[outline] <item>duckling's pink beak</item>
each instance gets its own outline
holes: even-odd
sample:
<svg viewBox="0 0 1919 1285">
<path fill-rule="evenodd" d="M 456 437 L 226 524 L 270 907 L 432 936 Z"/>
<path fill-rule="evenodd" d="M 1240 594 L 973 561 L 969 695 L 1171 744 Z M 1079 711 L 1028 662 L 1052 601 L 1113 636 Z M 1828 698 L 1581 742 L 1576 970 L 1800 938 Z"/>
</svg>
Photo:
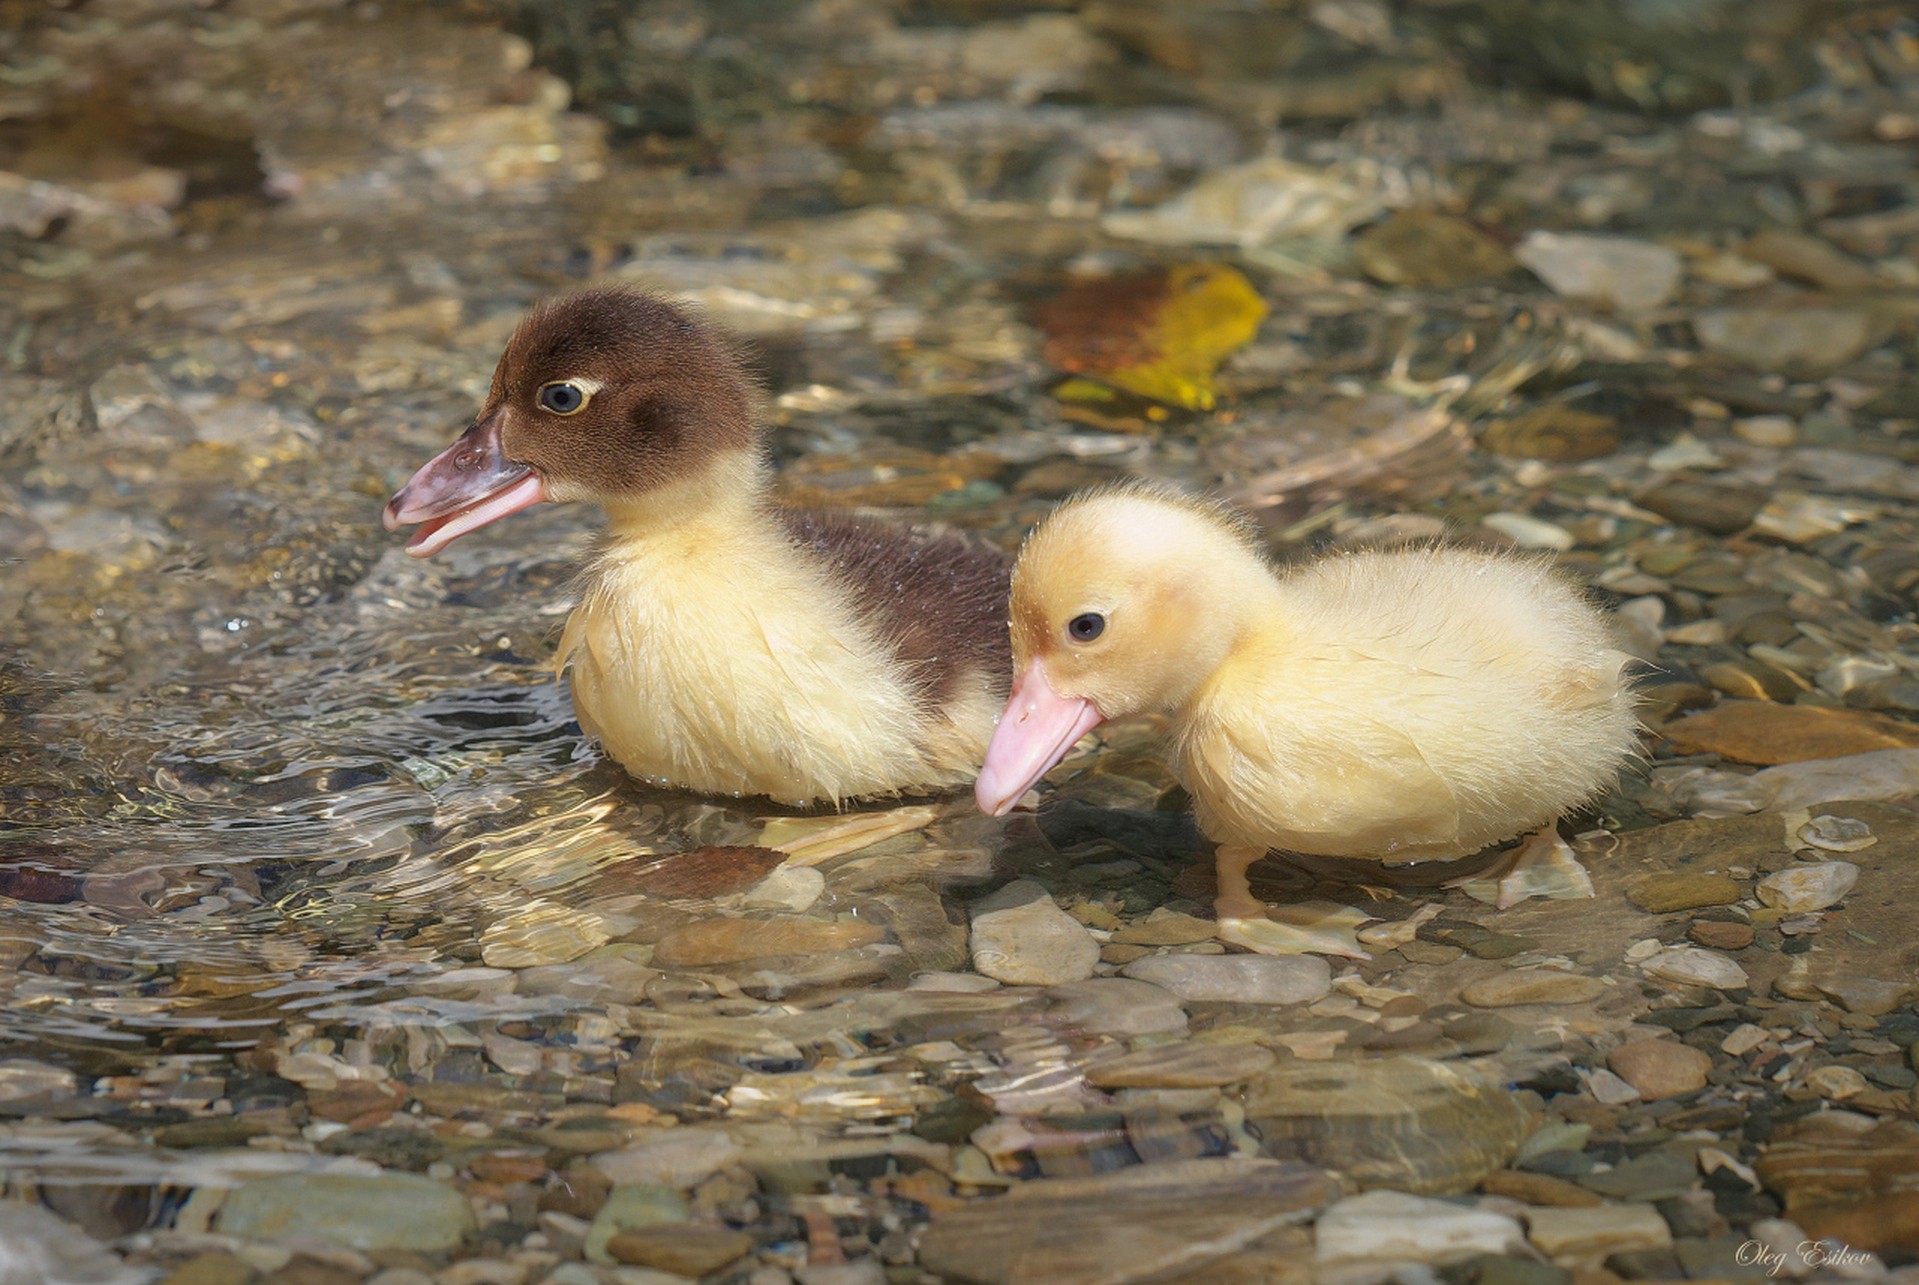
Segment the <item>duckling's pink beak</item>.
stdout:
<svg viewBox="0 0 1919 1285">
<path fill-rule="evenodd" d="M 981 810 L 991 816 L 1004 816 L 1023 795 L 1070 751 L 1074 744 L 1104 720 L 1103 716 L 1091 700 L 1059 696 L 1048 680 L 1040 662 L 1036 660 L 1015 680 L 1010 699 L 991 739 L 976 786 L 976 799 Z"/>
<path fill-rule="evenodd" d="M 420 526 L 407 542 L 406 552 L 413 557 L 429 557 L 462 535 L 546 499 L 540 478 L 528 465 L 507 459 L 502 442 L 501 415 L 497 412 L 475 423 L 449 447 L 420 468 L 386 505 L 382 521 L 389 531 L 418 522 Z"/>
</svg>

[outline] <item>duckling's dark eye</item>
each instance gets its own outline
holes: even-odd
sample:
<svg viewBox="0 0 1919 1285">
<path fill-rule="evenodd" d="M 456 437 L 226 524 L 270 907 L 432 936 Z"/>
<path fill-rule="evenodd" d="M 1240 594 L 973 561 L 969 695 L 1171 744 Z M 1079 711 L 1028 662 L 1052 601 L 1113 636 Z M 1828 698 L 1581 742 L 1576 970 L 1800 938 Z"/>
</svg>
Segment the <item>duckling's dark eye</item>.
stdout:
<svg viewBox="0 0 1919 1285">
<path fill-rule="evenodd" d="M 537 400 L 542 409 L 563 416 L 571 415 L 582 409 L 588 399 L 585 391 L 577 384 L 565 381 L 547 383 L 540 388 Z"/>
<path fill-rule="evenodd" d="M 1098 638 L 1102 633 L 1106 624 L 1105 616 L 1096 612 L 1088 612 L 1075 617 L 1068 623 L 1067 632 L 1075 642 L 1089 642 Z"/>
</svg>

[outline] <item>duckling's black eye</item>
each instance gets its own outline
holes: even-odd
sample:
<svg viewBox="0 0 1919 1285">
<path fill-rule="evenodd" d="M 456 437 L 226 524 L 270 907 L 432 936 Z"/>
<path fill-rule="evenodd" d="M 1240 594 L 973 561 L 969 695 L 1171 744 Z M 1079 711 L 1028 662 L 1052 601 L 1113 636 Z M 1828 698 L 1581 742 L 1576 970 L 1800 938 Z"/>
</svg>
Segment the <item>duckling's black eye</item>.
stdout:
<svg viewBox="0 0 1919 1285">
<path fill-rule="evenodd" d="M 1098 638 L 1102 633 L 1106 624 L 1105 616 L 1096 612 L 1088 612 L 1073 618 L 1067 626 L 1067 633 L 1076 642 L 1089 642 Z"/>
<path fill-rule="evenodd" d="M 563 416 L 571 415 L 579 411 L 587 403 L 587 394 L 579 385 L 564 380 L 546 384 L 540 388 L 537 400 L 542 409 Z"/>
</svg>

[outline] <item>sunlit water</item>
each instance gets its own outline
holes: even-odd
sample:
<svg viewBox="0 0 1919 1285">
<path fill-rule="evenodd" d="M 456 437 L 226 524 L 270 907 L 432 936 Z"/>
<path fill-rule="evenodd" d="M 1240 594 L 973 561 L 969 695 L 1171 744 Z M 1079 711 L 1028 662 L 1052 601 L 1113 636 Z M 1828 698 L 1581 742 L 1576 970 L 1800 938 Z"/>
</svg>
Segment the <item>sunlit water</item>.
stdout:
<svg viewBox="0 0 1919 1285">
<path fill-rule="evenodd" d="M 1696 621 L 1752 578 L 1813 627 L 1771 663 L 1722 638 L 1659 650 L 1675 688 L 1715 663 L 1788 685 L 1843 659 L 1861 681 L 1810 702 L 1912 711 L 1912 381 L 1910 350 L 1887 343 L 1829 383 L 1664 360 L 1690 341 L 1684 309 L 1630 320 L 1568 304 L 1506 272 L 1421 294 L 1371 284 L 1340 248 L 1349 228 L 1396 204 L 1468 205 L 1519 227 L 1547 200 L 1554 219 L 1729 240 L 1808 156 L 1777 131 L 1826 127 L 1817 114 L 1758 124 L 1725 188 L 1695 193 L 1689 167 L 1720 165 L 1745 116 L 1721 113 L 1692 128 L 1594 109 L 1554 119 L 1454 85 L 1448 106 L 1378 97 L 1349 128 L 1309 120 L 1285 136 L 1289 156 L 1345 165 L 1327 226 L 1248 245 L 1123 238 L 1097 216 L 1158 205 L 1204 174 L 1269 151 L 1264 107 L 1158 79 L 1075 82 L 1056 104 L 866 102 L 863 69 L 842 92 L 864 113 L 844 140 L 806 111 L 721 130 L 717 161 L 695 142 L 614 152 L 601 182 L 514 184 L 482 166 L 360 185 L 309 159 L 305 198 L 218 212 L 168 242 L 89 252 L 42 240 L 7 243 L 0 307 L 0 1054 L 78 1075 L 0 1130 L 21 1182 L 129 1185 L 153 1203 L 90 1225 L 98 1234 L 168 1224 L 185 1189 L 291 1159 L 182 1160 L 202 1139 L 154 1132 L 335 1092 L 325 1059 L 380 1069 L 433 1108 L 567 1156 L 619 1145 L 614 1105 L 789 1128 L 793 1155 L 822 1138 L 988 1144 L 1001 1176 L 1067 1175 L 1259 1147 L 1238 1107 L 1122 1100 L 1083 1082 L 1088 1051 L 1169 1041 L 1187 1022 L 1022 988 L 977 993 L 909 991 L 919 973 L 967 971 L 966 903 L 1021 874 L 1119 924 L 1171 903 L 1206 913 L 1205 852 L 1146 728 L 1118 728 L 1098 761 L 1083 755 L 1045 813 L 988 823 L 965 796 L 810 814 L 638 785 L 583 738 L 550 657 L 596 517 L 574 506 L 523 513 L 421 563 L 378 523 L 385 496 L 468 422 L 514 320 L 538 296 L 607 274 L 693 295 L 750 338 L 788 491 L 799 499 L 951 521 L 1011 546 L 1057 497 L 1130 471 L 1238 489 L 1285 558 L 1340 540 L 1472 531 L 1489 515 L 1531 514 L 1578 536 L 1562 561 L 1622 599 L 1664 596 Z M 1086 277 L 1230 261 L 1253 278 L 1271 315 L 1219 375 L 1215 413 L 1062 393 L 1034 307 Z M 714 845 L 772 845 L 825 878 L 798 914 L 853 941 L 712 966 L 662 967 L 649 953 L 674 928 L 708 916 L 787 914 L 778 901 L 743 908 L 760 856 L 675 878 L 666 858 Z M 1727 557 L 1702 529 L 1669 530 L 1623 495 L 1675 471 L 1816 496 L 1819 523 Z M 1452 915 L 1479 912 L 1460 895 L 1351 873 L 1273 868 L 1272 894 L 1353 904 L 1392 922 L 1443 896 Z M 1519 911 L 1526 960 L 1620 975 L 1628 927 L 1559 918 Z M 1350 1012 L 1195 1008 L 1193 1022 L 1319 1058 Z M 1857 129 L 1819 155 L 1835 218 L 1899 205 Z M 1583 823 L 1627 830 L 1683 812 L 1653 776 L 1636 772 Z M 1566 1035 L 1624 1025 L 1623 1010 L 1502 1036 L 1500 1076 L 1521 1079 Z M 1769 456 L 1725 427 L 1754 415 L 1786 416 L 1827 459 Z M 1470 439 L 1539 406 L 1600 414 L 1604 431 L 1555 424 L 1474 454 Z M 346 1154 L 377 1133 L 350 1102 L 304 1139 Z M 1874 334 L 1911 333 L 1912 309 L 1875 292 Z M 1635 580 L 1649 553 L 1669 555 L 1678 590 Z M 1535 164 L 1536 188 L 1478 172 Z M 973 1133 L 995 1115 L 1034 1132 Z M 569 1120 L 598 1141 L 555 1141 Z"/>
</svg>

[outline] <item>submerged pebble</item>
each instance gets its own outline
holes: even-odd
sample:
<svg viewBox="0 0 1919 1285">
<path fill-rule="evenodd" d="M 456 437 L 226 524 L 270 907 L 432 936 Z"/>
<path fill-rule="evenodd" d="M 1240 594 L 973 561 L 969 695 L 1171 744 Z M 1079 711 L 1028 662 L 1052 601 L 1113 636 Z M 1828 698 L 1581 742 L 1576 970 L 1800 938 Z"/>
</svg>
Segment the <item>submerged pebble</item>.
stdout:
<svg viewBox="0 0 1919 1285">
<path fill-rule="evenodd" d="M 1052 1003 L 1046 1015 L 1049 1021 L 1066 1030 L 1097 1030 L 1121 1036 L 1184 1032 L 1190 1022 L 1179 998 L 1158 986 L 1126 977 L 1097 978 L 1049 987 L 1047 994 Z"/>
<path fill-rule="evenodd" d="M 1614 1050 L 1607 1057 L 1607 1066 L 1634 1088 L 1642 1099 L 1652 1101 L 1688 1094 L 1704 1087 L 1713 1059 L 1695 1049 L 1674 1040 L 1635 1040 Z"/>
<path fill-rule="evenodd" d="M 1870 318 L 1863 310 L 1848 308 L 1746 306 L 1703 310 L 1693 323 L 1703 345 L 1711 352 L 1757 370 L 1797 369 L 1807 371 L 1827 371 L 1851 360 L 1865 350 L 1874 338 Z"/>
<path fill-rule="evenodd" d="M 263 1177 L 247 1181 L 228 1194 L 213 1224 L 217 1232 L 245 1240 L 288 1241 L 311 1240 L 363 1250 L 407 1250 L 441 1253 L 458 1245 L 475 1223 L 465 1197 L 450 1187 L 417 1174 L 390 1173 L 374 1175 L 312 1174 Z"/>
<path fill-rule="evenodd" d="M 752 919 L 716 917 L 687 924 L 671 931 L 656 945 L 652 958 L 656 964 L 676 967 L 726 964 L 766 957 L 789 955 L 823 955 L 869 945 L 885 939 L 885 930 L 877 925 L 852 921 L 834 921 L 797 918 Z"/>
<path fill-rule="evenodd" d="M 1316 1258 L 1322 1262 L 1362 1259 L 1410 1260 L 1416 1262 L 1451 1262 L 1482 1254 L 1500 1254 L 1519 1247 L 1525 1237 L 1517 1220 L 1505 1214 L 1383 1189 L 1345 1198 L 1323 1212 L 1315 1227 Z"/>
<path fill-rule="evenodd" d="M 1099 945 L 1084 926 L 1060 909 L 1041 886 L 1025 881 L 1016 881 L 974 909 L 971 922 L 970 951 L 974 968 L 985 976 L 1007 984 L 1050 986 L 1090 978 L 1099 959 Z"/>
<path fill-rule="evenodd" d="M 1647 1204 L 1609 1204 L 1595 1207 L 1539 1209 L 1528 1216 L 1528 1236 L 1534 1246 L 1550 1258 L 1577 1260 L 1597 1255 L 1668 1248 L 1672 1243 L 1671 1230 L 1655 1208 Z"/>
<path fill-rule="evenodd" d="M 1801 913 L 1825 909 L 1843 900 L 1859 879 L 1859 867 L 1849 862 L 1833 860 L 1801 864 L 1765 877 L 1757 885 L 1758 896 L 1765 904 L 1790 913 Z"/>
<path fill-rule="evenodd" d="M 1658 951 L 1641 965 L 1647 976 L 1659 981 L 1686 986 L 1698 986 L 1726 990 L 1745 989 L 1750 983 L 1745 970 L 1729 957 L 1714 951 L 1689 947 L 1675 947 Z"/>
<path fill-rule="evenodd" d="M 1630 238 L 1589 234 L 1563 234 L 1533 231 L 1514 249 L 1514 256 L 1560 295 L 1597 302 L 1624 311 L 1641 311 L 1662 304 L 1673 292 L 1681 278 L 1682 262 L 1678 253 L 1664 246 Z"/>
<path fill-rule="evenodd" d="M 1494 1008 L 1528 1005 L 1564 1005 L 1588 1002 L 1604 994 L 1607 989 L 1604 982 L 1596 978 L 1543 969 L 1511 969 L 1482 978 L 1461 989 L 1460 999 L 1477 1007 Z"/>
<path fill-rule="evenodd" d="M 1183 1044 L 1146 1048 L 1095 1064 L 1088 1072 L 1088 1082 L 1104 1088 L 1191 1088 L 1230 1084 L 1247 1078 L 1273 1065 L 1274 1053 L 1255 1044 Z"/>
<path fill-rule="evenodd" d="M 1315 956 L 1268 957 L 1252 955 L 1208 956 L 1176 953 L 1151 956 L 1126 965 L 1122 971 L 1126 977 L 1152 983 L 1187 1001 L 1275 1005 L 1306 1003 L 1324 996 L 1331 988 L 1330 969 L 1325 959 Z"/>
<path fill-rule="evenodd" d="M 1628 899 L 1640 909 L 1655 914 L 1733 904 L 1741 898 L 1741 890 L 1737 882 L 1724 874 L 1671 872 L 1645 876 L 1629 885 L 1626 892 Z"/>
</svg>

